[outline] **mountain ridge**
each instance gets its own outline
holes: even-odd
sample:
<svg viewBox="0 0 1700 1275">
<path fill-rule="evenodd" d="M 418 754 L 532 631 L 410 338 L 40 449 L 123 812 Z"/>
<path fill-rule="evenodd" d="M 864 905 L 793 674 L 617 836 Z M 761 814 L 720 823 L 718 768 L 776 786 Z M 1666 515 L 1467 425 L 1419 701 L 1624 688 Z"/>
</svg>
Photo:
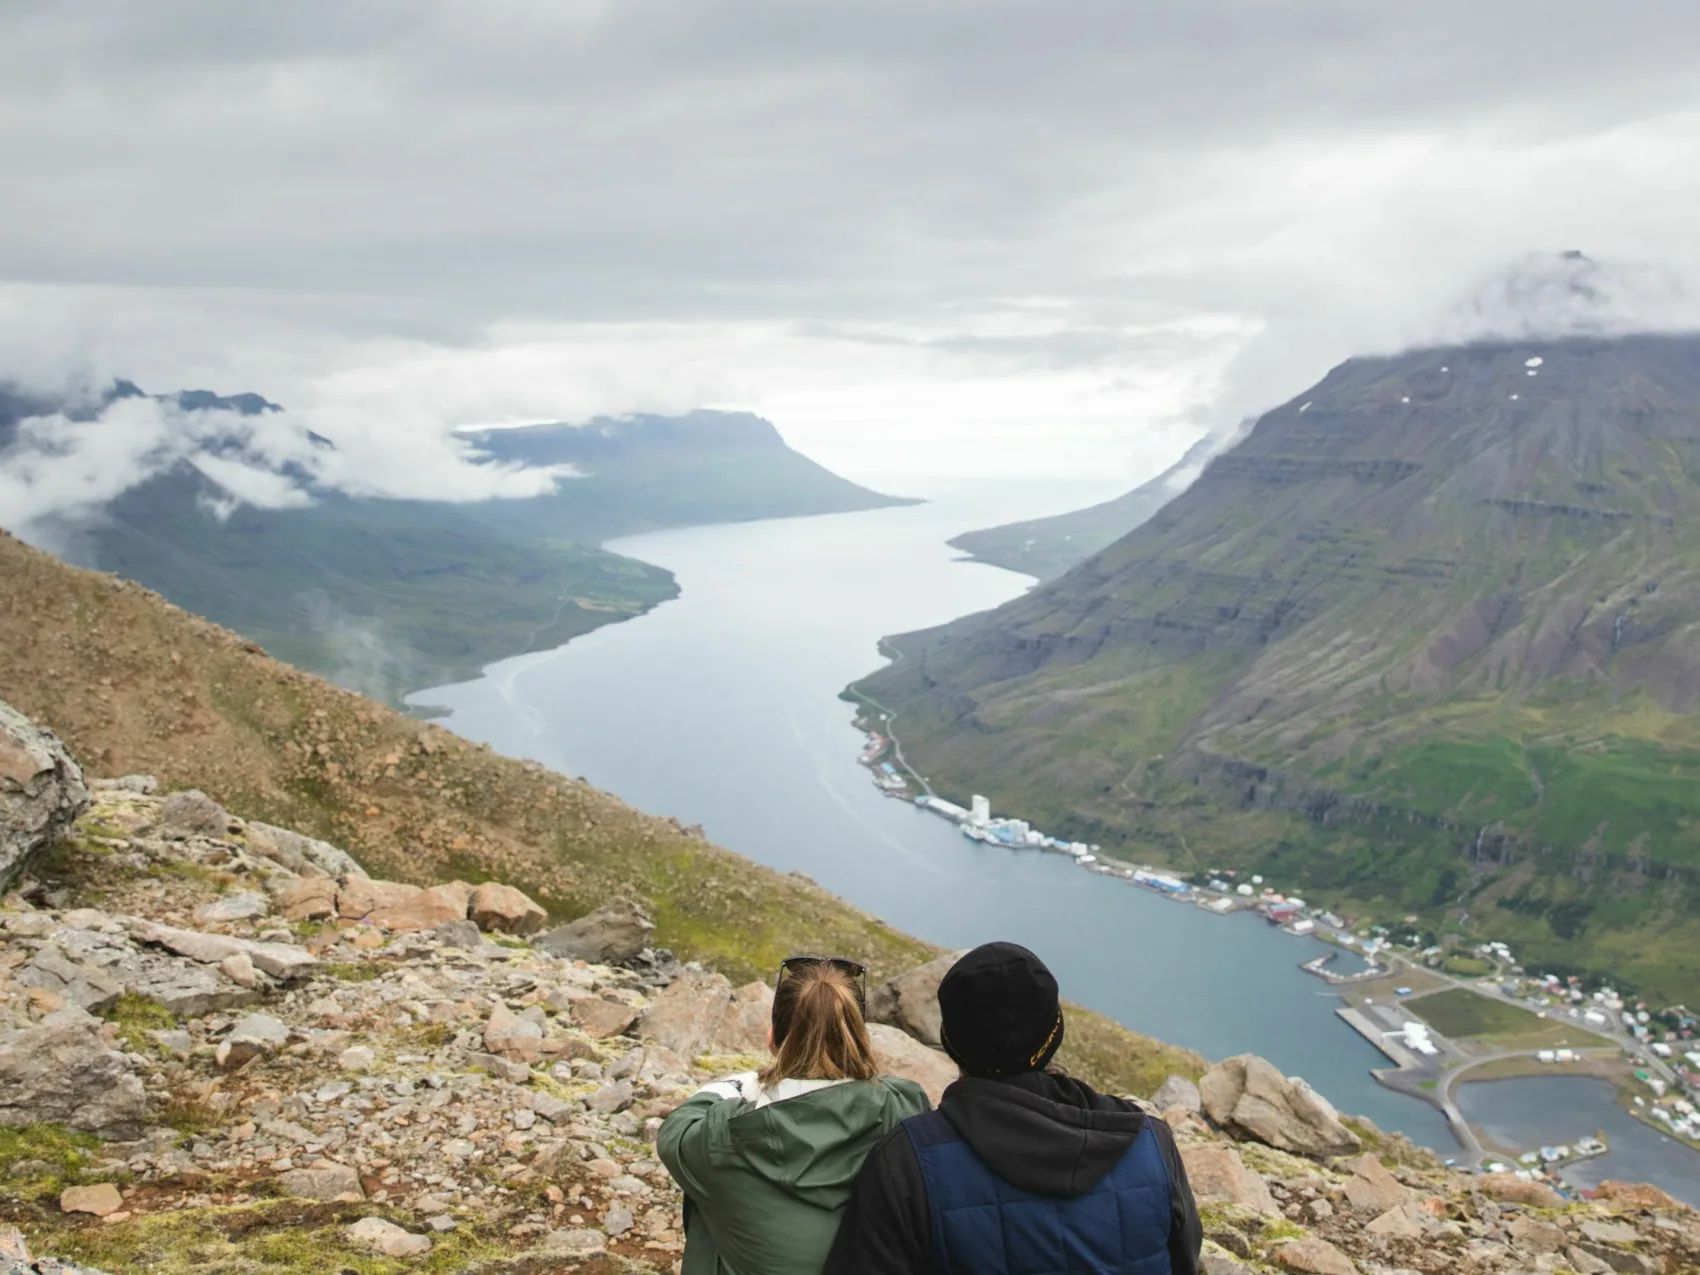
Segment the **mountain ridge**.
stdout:
<svg viewBox="0 0 1700 1275">
<path fill-rule="evenodd" d="M 1700 337 L 1650 336 L 1478 344 L 1351 361 L 1259 420 L 1252 432 L 1136 532 L 1003 608 L 890 642 L 906 658 L 859 684 L 901 714 L 905 752 L 951 792 L 977 791 L 1059 829 L 1190 870 L 1214 863 L 1254 869 L 1374 910 L 1420 911 L 1439 928 L 1465 913 L 1537 960 L 1613 974 L 1675 998 L 1700 993 L 1699 885 L 1690 784 L 1700 773 L 1700 546 L 1688 528 L 1700 522 Z"/>
<path fill-rule="evenodd" d="M 1180 459 L 1149 480 L 1119 496 L 1079 510 L 962 533 L 947 542 L 976 560 L 1045 580 L 1053 579 L 1142 525 L 1194 480 L 1209 460 L 1233 445 L 1239 435 L 1211 435 L 1193 442 Z"/>
</svg>

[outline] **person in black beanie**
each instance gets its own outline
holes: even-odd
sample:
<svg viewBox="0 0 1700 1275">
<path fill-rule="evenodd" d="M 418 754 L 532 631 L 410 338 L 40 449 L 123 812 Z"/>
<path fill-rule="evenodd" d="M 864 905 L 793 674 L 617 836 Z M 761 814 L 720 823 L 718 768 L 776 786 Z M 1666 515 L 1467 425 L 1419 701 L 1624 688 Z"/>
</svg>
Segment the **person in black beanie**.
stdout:
<svg viewBox="0 0 1700 1275">
<path fill-rule="evenodd" d="M 863 1166 L 825 1269 L 825 1275 L 1030 1275 L 1066 1271 L 1106 1275 L 1198 1275 L 1203 1230 L 1171 1130 L 1127 1100 L 1101 1095 L 1051 1062 L 1064 1039 L 1065 1024 L 1056 979 L 1037 956 L 1020 945 L 998 942 L 973 949 L 940 982 L 941 1042 L 963 1075 L 944 1091 L 938 1110 L 907 1120 L 878 1144 Z"/>
</svg>

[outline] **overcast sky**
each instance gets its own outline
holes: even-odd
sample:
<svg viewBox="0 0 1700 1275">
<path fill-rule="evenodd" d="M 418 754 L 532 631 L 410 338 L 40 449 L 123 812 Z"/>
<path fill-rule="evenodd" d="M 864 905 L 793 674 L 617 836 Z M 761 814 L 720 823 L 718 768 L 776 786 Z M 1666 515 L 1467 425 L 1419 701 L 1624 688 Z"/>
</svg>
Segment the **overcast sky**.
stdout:
<svg viewBox="0 0 1700 1275">
<path fill-rule="evenodd" d="M 1465 304 L 1526 255 L 1580 247 L 1614 269 L 1611 323 L 1690 324 L 1700 237 L 1700 5 L 1693 0 L 636 0 L 301 0 L 259 5 L 216 0 L 8 0 L 0 12 L 0 374 L 38 383 L 125 374 L 158 391 L 188 386 L 263 392 L 364 456 L 417 448 L 430 484 L 446 484 L 441 438 L 456 425 L 720 405 L 763 411 L 804 451 L 849 472 L 1124 474 L 1130 485 L 1171 461 L 1200 431 L 1294 395 L 1345 355 L 1481 329 Z"/>
</svg>

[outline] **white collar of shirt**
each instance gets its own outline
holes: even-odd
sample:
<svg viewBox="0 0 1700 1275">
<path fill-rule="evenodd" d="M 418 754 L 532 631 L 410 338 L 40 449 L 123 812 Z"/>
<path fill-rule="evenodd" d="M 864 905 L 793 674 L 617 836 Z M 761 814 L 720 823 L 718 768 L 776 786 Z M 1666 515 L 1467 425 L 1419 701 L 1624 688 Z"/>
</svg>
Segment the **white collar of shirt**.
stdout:
<svg viewBox="0 0 1700 1275">
<path fill-rule="evenodd" d="M 745 1072 L 707 1085 L 698 1092 L 713 1093 L 722 1098 L 741 1098 L 757 1109 L 827 1088 L 847 1083 L 847 1080 L 785 1078 L 771 1086 L 762 1086 L 755 1072 Z"/>
</svg>

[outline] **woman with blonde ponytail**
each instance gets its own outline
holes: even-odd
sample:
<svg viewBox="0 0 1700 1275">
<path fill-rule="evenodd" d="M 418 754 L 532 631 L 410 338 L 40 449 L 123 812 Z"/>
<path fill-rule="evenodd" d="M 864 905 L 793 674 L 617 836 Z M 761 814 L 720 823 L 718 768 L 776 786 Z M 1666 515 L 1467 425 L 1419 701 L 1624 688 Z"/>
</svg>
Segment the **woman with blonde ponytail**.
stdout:
<svg viewBox="0 0 1700 1275">
<path fill-rule="evenodd" d="M 864 1018 L 864 968 L 843 958 L 791 957 L 781 964 L 768 1037 L 773 1060 L 758 1072 L 743 1073 L 705 1087 L 665 1119 L 658 1133 L 659 1156 L 686 1195 L 686 1242 L 682 1275 L 819 1275 L 864 1160 L 877 1142 L 904 1119 L 930 1109 L 925 1093 L 912 1081 L 879 1075 Z"/>
</svg>

